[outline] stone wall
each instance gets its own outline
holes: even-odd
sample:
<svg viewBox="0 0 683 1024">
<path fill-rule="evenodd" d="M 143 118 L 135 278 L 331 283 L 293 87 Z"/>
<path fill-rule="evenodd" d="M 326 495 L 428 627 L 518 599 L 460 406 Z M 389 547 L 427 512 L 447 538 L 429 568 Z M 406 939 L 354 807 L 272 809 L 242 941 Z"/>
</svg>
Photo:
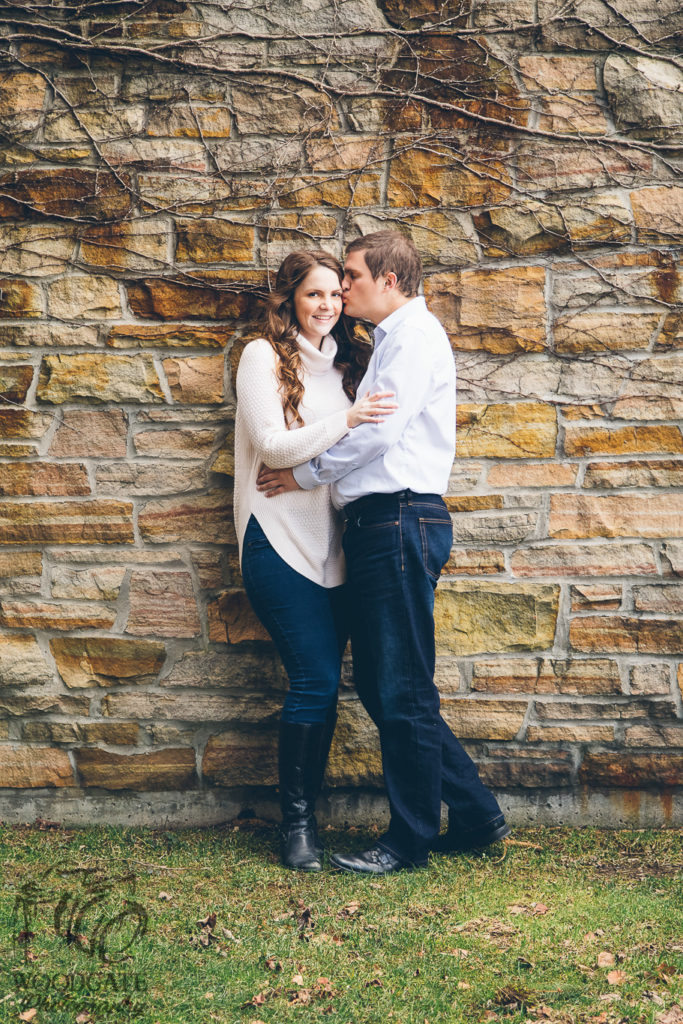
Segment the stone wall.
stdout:
<svg viewBox="0 0 683 1024">
<path fill-rule="evenodd" d="M 683 106 L 679 0 L 479 0 L 275 0 L 271 3 L 55 3 L 51 6 L 4 4 L 0 25 L 0 817 L 180 823 L 218 821 L 246 809 L 270 814 L 274 805 L 274 737 L 285 682 L 277 659 L 249 608 L 240 579 L 231 514 L 233 383 L 239 354 L 255 332 L 257 301 L 286 251 L 320 245 L 340 255 L 347 240 L 385 224 L 410 233 L 424 257 L 426 298 L 449 332 L 459 365 L 459 444 L 448 497 L 456 540 L 437 600 L 438 679 L 446 717 L 516 821 L 668 823 L 681 820 L 683 591 L 680 277 L 677 262 L 683 215 L 683 189 L 678 182 Z M 345 678 L 340 722 L 328 772 L 330 817 L 372 818 L 384 812 L 377 738 Z"/>
</svg>

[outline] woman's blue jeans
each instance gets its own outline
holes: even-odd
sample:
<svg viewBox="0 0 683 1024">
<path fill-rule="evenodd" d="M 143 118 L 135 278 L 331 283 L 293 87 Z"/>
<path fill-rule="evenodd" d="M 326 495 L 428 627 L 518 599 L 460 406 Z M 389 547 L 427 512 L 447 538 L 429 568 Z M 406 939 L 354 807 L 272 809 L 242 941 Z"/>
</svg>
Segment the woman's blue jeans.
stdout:
<svg viewBox="0 0 683 1024">
<path fill-rule="evenodd" d="M 441 496 L 408 492 L 371 495 L 353 502 L 344 509 L 347 521 L 343 542 L 347 563 L 354 674 L 358 695 L 379 730 L 384 777 L 391 813 L 390 828 L 380 842 L 393 853 L 416 864 L 423 864 L 439 830 L 441 801 L 447 802 L 451 817 L 467 832 L 504 819 L 492 793 L 480 781 L 476 766 L 441 717 L 439 694 L 435 685 L 434 592 L 442 568 L 449 556 L 452 539 L 452 522 Z"/>
<path fill-rule="evenodd" d="M 342 657 L 348 636 L 346 601 L 346 587 L 324 588 L 298 573 L 281 558 L 269 542 L 258 522 L 253 515 L 249 519 L 243 543 L 242 571 L 246 592 L 258 617 L 272 637 L 289 678 L 290 687 L 283 707 L 282 721 L 296 723 L 323 723 L 337 699 Z"/>
</svg>

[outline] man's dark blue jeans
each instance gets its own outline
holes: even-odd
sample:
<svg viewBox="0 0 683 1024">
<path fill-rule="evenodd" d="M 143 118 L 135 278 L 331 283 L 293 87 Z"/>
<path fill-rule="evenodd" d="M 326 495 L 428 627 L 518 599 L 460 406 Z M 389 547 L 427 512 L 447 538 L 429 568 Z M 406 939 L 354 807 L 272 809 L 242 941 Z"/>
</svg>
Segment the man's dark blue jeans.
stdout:
<svg viewBox="0 0 683 1024">
<path fill-rule="evenodd" d="M 400 858 L 418 865 L 426 862 L 429 849 L 439 831 L 442 798 L 448 805 L 451 819 L 461 820 L 464 833 L 503 819 L 494 795 L 482 784 L 475 765 L 441 717 L 439 695 L 435 684 L 434 593 L 441 570 L 448 559 L 452 541 L 452 521 L 441 496 L 405 491 L 389 495 L 370 495 L 353 502 L 344 509 L 347 522 L 343 542 L 347 563 L 354 675 L 359 697 L 379 730 L 385 784 L 392 814 L 389 829 L 379 842 Z"/>
</svg>

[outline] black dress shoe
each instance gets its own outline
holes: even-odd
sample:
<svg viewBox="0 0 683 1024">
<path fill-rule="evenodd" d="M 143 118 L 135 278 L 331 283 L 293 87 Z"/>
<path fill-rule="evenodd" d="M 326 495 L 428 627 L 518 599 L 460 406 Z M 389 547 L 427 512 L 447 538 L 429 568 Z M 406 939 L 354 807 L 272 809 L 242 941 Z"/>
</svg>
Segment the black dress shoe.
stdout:
<svg viewBox="0 0 683 1024">
<path fill-rule="evenodd" d="M 331 864 L 335 867 L 348 872 L 363 873 L 377 875 L 384 875 L 404 869 L 410 869 L 416 866 L 420 866 L 404 860 L 382 846 L 376 844 L 369 849 L 358 854 L 332 854 L 330 858 Z"/>
<path fill-rule="evenodd" d="M 456 853 L 482 849 L 495 842 L 503 839 L 511 834 L 511 830 L 508 824 L 504 821 L 495 827 L 487 826 L 481 829 L 464 832 L 453 823 L 449 823 L 448 831 L 444 835 L 440 835 L 431 846 L 431 850 L 436 853 Z"/>
</svg>

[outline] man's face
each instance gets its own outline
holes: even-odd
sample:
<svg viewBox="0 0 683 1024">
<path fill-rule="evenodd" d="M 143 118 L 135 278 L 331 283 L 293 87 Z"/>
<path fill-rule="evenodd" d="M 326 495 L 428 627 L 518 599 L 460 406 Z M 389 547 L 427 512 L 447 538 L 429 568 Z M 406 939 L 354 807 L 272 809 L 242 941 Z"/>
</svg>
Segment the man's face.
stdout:
<svg viewBox="0 0 683 1024">
<path fill-rule="evenodd" d="M 376 324 L 380 323 L 386 314 L 382 302 L 385 280 L 382 274 L 374 280 L 365 260 L 364 250 L 353 250 L 346 258 L 344 269 L 344 277 L 342 287 L 342 296 L 344 304 L 344 311 L 347 315 L 368 320 Z"/>
</svg>

